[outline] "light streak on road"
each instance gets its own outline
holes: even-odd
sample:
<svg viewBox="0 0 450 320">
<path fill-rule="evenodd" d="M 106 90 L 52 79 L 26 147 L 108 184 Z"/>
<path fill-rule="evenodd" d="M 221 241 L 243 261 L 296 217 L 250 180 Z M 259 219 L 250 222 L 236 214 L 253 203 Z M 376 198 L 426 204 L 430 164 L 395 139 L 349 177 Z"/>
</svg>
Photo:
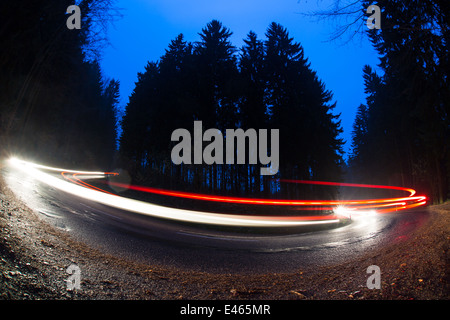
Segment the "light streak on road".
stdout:
<svg viewBox="0 0 450 320">
<path fill-rule="evenodd" d="M 32 163 L 13 158 L 8 161 L 12 166 L 22 171 L 36 179 L 55 188 L 70 194 L 109 206 L 124 210 L 154 217 L 196 223 L 232 226 L 261 227 L 281 227 L 336 223 L 341 221 L 335 217 L 331 219 L 313 221 L 299 217 L 275 217 L 243 215 L 221 214 L 200 211 L 179 209 L 157 205 L 104 192 L 85 186 L 64 180 L 44 172 L 49 167 L 37 166 Z M 89 174 L 85 171 L 79 172 L 72 170 L 61 169 L 61 170 L 48 169 L 54 171 L 69 172 L 75 174 Z M 107 173 L 94 172 L 93 174 L 106 176 Z"/>
<path fill-rule="evenodd" d="M 311 200 L 295 200 L 250 198 L 230 197 L 182 192 L 139 186 L 127 185 L 119 183 L 110 182 L 111 185 L 122 187 L 127 187 L 132 190 L 145 192 L 162 195 L 198 200 L 203 200 L 208 201 L 246 204 L 261 205 L 274 205 L 297 206 L 317 206 L 315 210 L 325 209 L 319 206 L 351 206 L 354 208 L 359 209 L 366 208 L 368 204 L 373 207 L 394 206 L 404 206 L 407 202 L 416 201 L 422 201 L 426 200 L 426 196 L 413 196 L 397 198 L 374 199 L 362 200 L 350 200 L 344 201 L 334 200 L 325 200 L 321 201 Z M 408 191 L 412 190 L 411 194 L 415 194 L 415 191 L 411 189 L 401 188 L 396 188 L 396 190 Z M 305 210 L 309 208 L 301 208 Z M 384 189 L 390 188 L 389 186 Z"/>
<path fill-rule="evenodd" d="M 358 200 L 332 201 L 270 199 L 217 196 L 152 188 L 148 187 L 128 185 L 110 182 L 111 185 L 128 188 L 133 190 L 174 197 L 205 201 L 251 205 L 282 206 L 293 206 L 301 210 L 323 211 L 327 210 L 333 213 L 310 216 L 267 216 L 232 214 L 216 213 L 167 207 L 120 196 L 109 192 L 88 183 L 83 180 L 105 177 L 118 174 L 111 172 L 95 172 L 71 170 L 50 167 L 36 164 L 11 157 L 9 164 L 40 181 L 65 192 L 83 198 L 127 211 L 160 218 L 195 223 L 231 226 L 260 227 L 283 227 L 322 224 L 332 224 L 356 216 L 369 216 L 379 213 L 384 213 L 409 209 L 427 204 L 425 196 L 416 196 L 415 189 L 385 186 L 349 184 L 329 182 L 313 182 L 294 180 L 289 180 L 284 182 L 306 183 L 335 186 L 388 189 L 408 192 L 410 196 L 393 198 Z M 44 171 L 59 172 L 62 178 L 49 174 Z"/>
<path fill-rule="evenodd" d="M 295 183 L 315 185 L 336 186 L 343 187 L 347 187 L 368 188 L 383 189 L 396 190 L 403 191 L 411 193 L 410 194 L 409 196 L 414 196 L 416 193 L 415 189 L 392 186 L 376 185 L 366 184 L 344 183 L 318 181 L 298 180 L 284 179 L 279 180 L 282 182 Z"/>
</svg>

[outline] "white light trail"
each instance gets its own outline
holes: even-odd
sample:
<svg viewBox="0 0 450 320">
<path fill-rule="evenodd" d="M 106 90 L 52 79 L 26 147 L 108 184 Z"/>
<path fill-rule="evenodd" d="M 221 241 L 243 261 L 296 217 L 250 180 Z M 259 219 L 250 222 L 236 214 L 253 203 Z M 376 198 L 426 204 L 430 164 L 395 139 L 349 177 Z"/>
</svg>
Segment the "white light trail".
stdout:
<svg viewBox="0 0 450 320">
<path fill-rule="evenodd" d="M 105 176 L 106 172 L 96 172 L 69 170 L 44 166 L 28 162 L 16 158 L 12 158 L 8 161 L 11 166 L 20 170 L 43 183 L 75 196 L 127 211 L 149 216 L 166 219 L 195 223 L 231 226 L 258 227 L 283 227 L 338 223 L 340 219 L 314 220 L 302 220 L 301 217 L 275 217 L 242 215 L 222 214 L 207 212 L 166 207 L 103 192 L 76 185 L 46 173 L 41 170 L 79 174 L 98 175 Z"/>
</svg>

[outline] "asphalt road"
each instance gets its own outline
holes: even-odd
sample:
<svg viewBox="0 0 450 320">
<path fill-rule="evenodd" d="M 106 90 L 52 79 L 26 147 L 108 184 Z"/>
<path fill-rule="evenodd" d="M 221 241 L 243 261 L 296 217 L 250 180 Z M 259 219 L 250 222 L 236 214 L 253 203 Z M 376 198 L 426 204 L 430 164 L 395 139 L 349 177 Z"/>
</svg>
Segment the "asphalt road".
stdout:
<svg viewBox="0 0 450 320">
<path fill-rule="evenodd" d="M 321 230 L 301 227 L 280 230 L 274 229 L 224 228 L 169 221 L 141 215 L 121 210 L 78 197 L 58 190 L 38 181 L 21 171 L 5 166 L 1 172 L 12 191 L 44 220 L 67 233 L 75 239 L 110 254 L 140 262 L 171 266 L 185 269 L 212 272 L 262 272 L 284 272 L 321 266 L 343 262 L 369 250 L 377 248 L 407 236 L 427 219 L 428 215 L 426 209 L 374 215 L 355 218 L 345 224 L 333 225 Z"/>
</svg>

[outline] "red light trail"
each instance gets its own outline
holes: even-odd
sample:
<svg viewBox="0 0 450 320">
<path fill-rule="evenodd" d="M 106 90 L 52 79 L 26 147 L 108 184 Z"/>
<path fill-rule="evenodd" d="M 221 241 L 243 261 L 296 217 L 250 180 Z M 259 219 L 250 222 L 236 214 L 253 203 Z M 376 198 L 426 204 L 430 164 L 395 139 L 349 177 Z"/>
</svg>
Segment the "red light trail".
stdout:
<svg viewBox="0 0 450 320">
<path fill-rule="evenodd" d="M 313 200 L 253 198 L 221 196 L 161 189 L 142 186 L 130 185 L 109 181 L 110 186 L 115 186 L 136 191 L 172 197 L 203 201 L 249 205 L 248 210 L 254 205 L 263 206 L 288 206 L 292 209 L 316 211 L 318 215 L 265 215 L 218 213 L 174 208 L 158 205 L 121 196 L 93 185 L 84 180 L 95 179 L 118 175 L 113 172 L 94 172 L 70 170 L 44 166 L 13 158 L 9 162 L 13 166 L 40 181 L 58 189 L 76 196 L 117 208 L 145 215 L 168 219 L 197 223 L 236 226 L 281 227 L 320 224 L 333 224 L 355 216 L 364 217 L 379 213 L 386 213 L 410 209 L 425 205 L 427 201 L 427 197 L 423 195 L 416 195 L 416 191 L 410 188 L 376 185 L 314 181 L 292 180 L 284 180 L 280 182 L 344 187 L 386 189 L 409 193 L 409 196 L 390 198 L 354 200 Z M 44 171 L 51 171 L 60 173 L 62 179 L 49 174 Z"/>
<path fill-rule="evenodd" d="M 289 180 L 285 179 L 280 182 L 330 186 L 350 187 L 359 188 L 369 188 L 402 191 L 409 193 L 409 196 L 405 197 L 376 199 L 354 200 L 324 200 L 320 201 L 314 200 L 296 200 L 274 199 L 250 198 L 221 196 L 217 195 L 200 194 L 187 192 L 168 190 L 143 186 L 131 185 L 109 181 L 110 185 L 136 191 L 161 195 L 188 199 L 226 203 L 232 203 L 254 205 L 298 206 L 303 210 L 319 211 L 330 210 L 345 207 L 345 210 L 357 212 L 358 210 L 375 209 L 379 213 L 385 213 L 418 207 L 426 204 L 426 196 L 414 196 L 416 193 L 415 189 L 392 186 L 362 184 L 329 182 L 321 181 Z M 79 174 L 73 174 L 73 180 L 65 177 L 74 182 L 99 191 L 108 192 L 104 190 L 89 184 L 76 177 Z M 108 173 L 106 174 L 117 175 L 117 173 Z"/>
</svg>

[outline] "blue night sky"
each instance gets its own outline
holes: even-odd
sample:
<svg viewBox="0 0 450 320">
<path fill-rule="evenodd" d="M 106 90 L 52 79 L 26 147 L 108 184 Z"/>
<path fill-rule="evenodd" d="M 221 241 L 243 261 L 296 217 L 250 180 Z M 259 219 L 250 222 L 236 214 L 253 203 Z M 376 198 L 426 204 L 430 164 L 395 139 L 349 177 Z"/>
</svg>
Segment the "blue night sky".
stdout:
<svg viewBox="0 0 450 320">
<path fill-rule="evenodd" d="M 259 39 L 264 40 L 267 28 L 271 22 L 277 22 L 284 26 L 296 42 L 301 43 L 313 70 L 317 71 L 318 76 L 333 93 L 333 102 L 338 101 L 334 113 L 341 113 L 342 125 L 344 131 L 343 138 L 347 141 L 345 152 L 350 146 L 352 125 L 357 107 L 365 101 L 362 71 L 363 65 L 368 64 L 375 68 L 378 62 L 376 53 L 366 37 L 358 37 L 349 43 L 343 44 L 344 40 L 331 42 L 329 40 L 336 24 L 327 20 L 321 21 L 300 14 L 327 8 L 334 0 L 284 0 L 280 1 L 266 0 L 192 0 L 188 1 L 172 0 L 117 0 L 116 5 L 123 15 L 108 31 L 109 46 L 105 49 L 101 63 L 105 77 L 113 78 L 120 81 L 121 107 L 124 108 L 137 80 L 137 73 L 142 72 L 148 61 L 157 61 L 164 53 L 168 45 L 178 34 L 183 33 L 187 41 L 200 41 L 198 33 L 213 19 L 217 19 L 233 32 L 231 40 L 236 47 L 240 48 L 249 31 L 255 31 Z"/>
</svg>

